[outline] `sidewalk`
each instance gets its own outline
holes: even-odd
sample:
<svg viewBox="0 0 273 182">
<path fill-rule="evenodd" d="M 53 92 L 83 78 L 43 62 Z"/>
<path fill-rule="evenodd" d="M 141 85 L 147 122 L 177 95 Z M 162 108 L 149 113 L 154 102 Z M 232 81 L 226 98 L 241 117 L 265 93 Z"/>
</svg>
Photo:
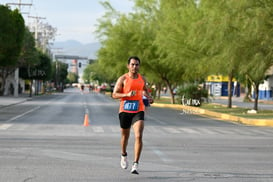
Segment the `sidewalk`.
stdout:
<svg viewBox="0 0 273 182">
<path fill-rule="evenodd" d="M 11 96 L 0 96 L 0 108 L 2 107 L 6 107 L 10 105 L 18 104 L 26 101 L 30 99 L 31 99 L 31 98 L 25 95 L 21 95 L 17 97 Z"/>
</svg>

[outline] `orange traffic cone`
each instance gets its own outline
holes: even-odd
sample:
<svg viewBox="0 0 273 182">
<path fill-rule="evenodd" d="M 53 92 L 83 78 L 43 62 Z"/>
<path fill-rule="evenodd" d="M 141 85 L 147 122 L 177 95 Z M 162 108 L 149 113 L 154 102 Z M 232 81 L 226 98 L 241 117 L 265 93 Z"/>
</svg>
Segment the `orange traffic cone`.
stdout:
<svg viewBox="0 0 273 182">
<path fill-rule="evenodd" d="M 89 114 L 85 114 L 84 123 L 83 125 L 85 126 L 89 126 L 88 115 Z"/>
</svg>

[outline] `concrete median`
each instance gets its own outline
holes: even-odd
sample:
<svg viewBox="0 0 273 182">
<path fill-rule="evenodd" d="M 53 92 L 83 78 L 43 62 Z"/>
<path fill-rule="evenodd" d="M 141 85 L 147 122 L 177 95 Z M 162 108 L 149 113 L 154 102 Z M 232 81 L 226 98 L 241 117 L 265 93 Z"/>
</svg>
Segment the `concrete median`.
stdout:
<svg viewBox="0 0 273 182">
<path fill-rule="evenodd" d="M 188 106 L 176 104 L 165 104 L 155 103 L 151 105 L 155 107 L 170 108 L 179 110 L 183 110 L 190 111 L 187 113 L 203 115 L 210 117 L 227 121 L 237 122 L 242 124 L 256 126 L 266 126 L 273 127 L 273 119 L 252 119 L 235 116 L 229 114 L 225 114 L 218 112 L 211 111 L 197 107 Z"/>
</svg>

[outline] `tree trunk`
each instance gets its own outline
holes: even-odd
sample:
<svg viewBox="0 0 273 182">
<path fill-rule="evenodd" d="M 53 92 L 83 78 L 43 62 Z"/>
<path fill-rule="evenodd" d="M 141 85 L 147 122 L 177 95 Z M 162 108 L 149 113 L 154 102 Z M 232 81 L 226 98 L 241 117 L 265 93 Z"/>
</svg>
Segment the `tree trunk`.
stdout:
<svg viewBox="0 0 273 182">
<path fill-rule="evenodd" d="M 0 69 L 1 71 L 0 76 L 2 79 L 2 84 L 0 86 L 0 96 L 3 96 L 5 91 L 6 85 L 6 80 L 8 76 L 12 73 L 13 73 L 14 69 L 6 68 L 1 67 Z"/>
<path fill-rule="evenodd" d="M 35 94 L 36 96 L 39 95 L 39 88 L 38 90 L 39 86 L 39 80 L 35 80 Z"/>
<path fill-rule="evenodd" d="M 232 84 L 233 74 L 231 73 L 229 74 L 228 83 L 228 108 L 232 108 Z"/>
<path fill-rule="evenodd" d="M 175 102 L 173 90 L 172 86 L 169 84 L 168 87 L 169 91 L 170 89 L 171 99 L 171 104 L 175 104 Z"/>
<path fill-rule="evenodd" d="M 171 89 L 171 104 L 175 104 L 175 96 L 173 92 L 173 89 Z"/>
<path fill-rule="evenodd" d="M 171 85 L 168 80 L 165 79 L 166 84 L 170 92 L 171 96 L 171 104 L 175 104 L 175 96 L 173 92 L 173 89 Z"/>
<path fill-rule="evenodd" d="M 161 84 L 158 84 L 158 94 L 157 98 L 160 99 L 161 95 Z"/>
<path fill-rule="evenodd" d="M 31 78 L 30 84 L 30 88 L 29 97 L 32 97 L 32 92 L 33 80 Z"/>
<path fill-rule="evenodd" d="M 2 78 L 2 83 L 0 85 L 0 96 L 3 96 L 4 94 L 6 82 L 6 79 L 3 75 Z"/>
<path fill-rule="evenodd" d="M 259 84 L 255 84 L 255 89 L 254 87 L 255 91 L 255 97 L 254 108 L 253 109 L 257 111 L 258 111 L 258 105 L 259 91 Z"/>
<path fill-rule="evenodd" d="M 245 80 L 246 84 L 246 93 L 244 99 L 245 102 L 250 102 L 251 100 L 251 84 L 250 80 L 246 77 L 246 82 Z"/>
</svg>

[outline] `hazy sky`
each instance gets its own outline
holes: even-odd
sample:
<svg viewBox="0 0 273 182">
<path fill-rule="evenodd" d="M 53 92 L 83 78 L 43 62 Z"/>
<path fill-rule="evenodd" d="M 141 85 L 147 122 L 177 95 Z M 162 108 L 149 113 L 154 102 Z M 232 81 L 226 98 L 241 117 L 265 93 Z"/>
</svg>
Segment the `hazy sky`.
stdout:
<svg viewBox="0 0 273 182">
<path fill-rule="evenodd" d="M 46 18 L 41 21 L 50 25 L 57 28 L 57 35 L 55 41 L 76 40 L 85 43 L 96 42 L 95 35 L 94 37 L 95 24 L 97 24 L 97 19 L 104 14 L 104 9 L 100 3 L 100 2 L 105 0 L 0 0 L 0 4 L 12 3 L 16 3 L 20 2 L 26 4 L 32 4 L 32 6 L 22 6 L 21 11 L 22 13 L 29 12 L 29 15 L 24 15 L 26 24 L 33 22 L 33 18 L 26 18 L 29 16 L 36 16 Z M 133 0 L 108 0 L 115 9 L 122 12 L 129 12 L 133 5 Z"/>
</svg>

